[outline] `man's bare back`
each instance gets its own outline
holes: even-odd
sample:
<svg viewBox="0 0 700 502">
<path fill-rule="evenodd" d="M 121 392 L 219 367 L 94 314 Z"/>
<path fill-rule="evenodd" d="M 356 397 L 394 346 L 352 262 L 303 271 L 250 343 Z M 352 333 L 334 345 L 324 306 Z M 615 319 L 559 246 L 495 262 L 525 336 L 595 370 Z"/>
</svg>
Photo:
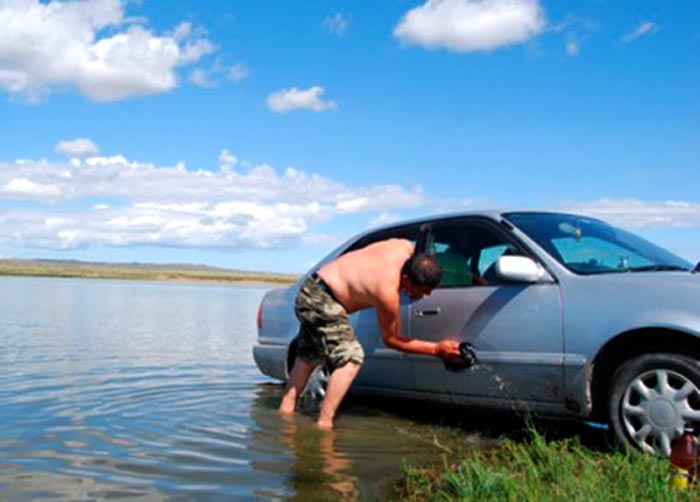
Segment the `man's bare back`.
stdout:
<svg viewBox="0 0 700 502">
<path fill-rule="evenodd" d="M 306 319 L 306 311 L 314 312 L 315 305 L 328 301 L 335 307 L 330 309 L 321 308 L 321 317 L 329 315 L 326 310 L 336 310 L 332 332 L 346 327 L 352 335 L 350 342 L 358 345 L 346 314 L 372 307 L 376 309 L 378 325 L 385 345 L 396 350 L 434 356 L 448 360 L 459 356 L 459 343 L 455 340 L 443 340 L 436 342 L 421 340 L 402 334 L 400 294 L 402 290 L 413 299 L 419 299 L 430 294 L 439 283 L 443 271 L 434 257 L 414 253 L 414 246 L 410 241 L 402 239 L 388 239 L 342 255 L 316 272 L 318 277 L 313 275 L 308 277 L 297 296 L 298 305 L 309 306 L 295 311 L 302 322 Z M 362 363 L 363 352 L 358 361 L 348 360 L 337 366 L 330 375 L 326 395 L 322 404 L 317 424 L 321 428 L 331 428 L 337 408 L 358 372 Z M 300 395 L 315 367 L 310 357 L 305 360 L 298 354 L 287 384 L 279 410 L 283 414 L 293 413 Z M 313 331 L 325 340 L 321 345 L 323 351 L 328 352 L 329 334 L 313 326 L 310 319 L 300 334 L 305 344 L 314 344 L 318 336 L 308 337 L 306 333 Z M 321 289 L 325 299 L 321 301 L 311 298 L 313 285 Z M 343 349 L 341 355 L 346 356 L 351 352 Z"/>
<path fill-rule="evenodd" d="M 412 255 L 414 247 L 410 241 L 402 239 L 389 239 L 343 255 L 320 269 L 317 274 L 329 285 L 338 301 L 344 306 L 349 313 L 399 300 L 399 289 L 401 278 L 401 268 L 408 258 Z"/>
<path fill-rule="evenodd" d="M 403 239 L 388 239 L 345 254 L 320 269 L 317 273 L 328 284 L 337 300 L 345 307 L 348 313 L 371 307 L 376 309 L 378 322 L 383 342 L 389 347 L 400 351 L 432 355 L 445 358 L 459 356 L 458 344 L 454 341 L 429 342 L 411 338 L 403 334 L 400 321 L 400 291 L 404 291 L 412 298 L 419 299 L 430 294 L 433 288 L 414 284 L 401 274 L 404 263 L 414 254 L 414 246 L 410 241 Z"/>
</svg>

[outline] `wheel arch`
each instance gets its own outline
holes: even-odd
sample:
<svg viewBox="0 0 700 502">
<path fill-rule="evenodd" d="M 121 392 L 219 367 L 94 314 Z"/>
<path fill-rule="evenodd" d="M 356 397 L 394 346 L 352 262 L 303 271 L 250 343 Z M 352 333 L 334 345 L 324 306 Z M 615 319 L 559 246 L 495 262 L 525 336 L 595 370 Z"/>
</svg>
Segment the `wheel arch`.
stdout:
<svg viewBox="0 0 700 502">
<path fill-rule="evenodd" d="M 667 328 L 641 328 L 624 332 L 609 340 L 598 352 L 593 360 L 589 376 L 589 391 L 592 398 L 592 418 L 597 419 L 603 419 L 606 415 L 606 401 L 610 378 L 618 367 L 631 358 L 645 354 L 659 352 L 674 353 L 700 359 L 700 337 L 689 333 Z"/>
</svg>

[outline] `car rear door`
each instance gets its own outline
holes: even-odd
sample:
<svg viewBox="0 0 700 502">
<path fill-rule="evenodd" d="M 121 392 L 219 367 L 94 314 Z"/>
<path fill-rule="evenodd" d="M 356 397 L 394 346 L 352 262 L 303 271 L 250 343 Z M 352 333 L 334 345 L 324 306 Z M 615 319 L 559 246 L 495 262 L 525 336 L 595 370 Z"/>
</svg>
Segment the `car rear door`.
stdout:
<svg viewBox="0 0 700 502">
<path fill-rule="evenodd" d="M 442 285 L 430 296 L 411 303 L 409 329 L 412 337 L 434 341 L 452 339 L 470 342 L 476 349 L 481 364 L 464 372 L 448 372 L 441 360 L 434 357 L 411 355 L 416 391 L 526 403 L 530 401 L 563 402 L 563 371 L 564 353 L 559 285 L 554 282 L 538 284 L 506 284 L 495 276 L 494 263 L 501 254 L 529 254 L 525 248 L 497 223 L 486 219 L 474 218 L 433 223 L 432 233 L 433 250 L 445 269 Z"/>
</svg>

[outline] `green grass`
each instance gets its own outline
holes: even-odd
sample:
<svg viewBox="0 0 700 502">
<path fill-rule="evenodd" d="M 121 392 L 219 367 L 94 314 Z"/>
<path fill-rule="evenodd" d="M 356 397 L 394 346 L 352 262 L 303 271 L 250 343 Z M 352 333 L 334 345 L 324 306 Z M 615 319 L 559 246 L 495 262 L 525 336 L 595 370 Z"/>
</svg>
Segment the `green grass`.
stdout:
<svg viewBox="0 0 700 502">
<path fill-rule="evenodd" d="M 280 285 L 292 284 L 298 276 L 289 274 L 249 271 L 239 271 L 198 265 L 178 264 L 116 264 L 70 261 L 35 260 L 21 260 L 1 259 L 0 264 L 0 275 L 79 278 L 121 279 L 126 280 L 158 280 L 227 283 L 246 283 Z"/>
<path fill-rule="evenodd" d="M 524 501 L 550 502 L 681 501 L 700 500 L 700 488 L 695 484 L 685 491 L 670 487 L 668 483 L 670 468 L 669 459 L 633 452 L 600 452 L 584 448 L 576 438 L 554 441 L 548 441 L 533 429 L 528 440 L 521 442 L 505 439 L 500 447 L 487 451 L 476 451 L 465 458 L 458 464 L 419 468 L 404 464 L 404 476 L 396 490 L 396 499 L 414 501 L 448 501 L 457 500 L 487 502 Z"/>
</svg>

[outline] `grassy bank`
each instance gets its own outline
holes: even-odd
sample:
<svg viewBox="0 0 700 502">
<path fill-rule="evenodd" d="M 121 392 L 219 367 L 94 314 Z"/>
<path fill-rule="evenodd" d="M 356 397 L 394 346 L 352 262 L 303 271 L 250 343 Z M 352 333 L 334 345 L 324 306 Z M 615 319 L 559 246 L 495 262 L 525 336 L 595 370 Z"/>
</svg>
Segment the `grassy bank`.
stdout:
<svg viewBox="0 0 700 502">
<path fill-rule="evenodd" d="M 631 452 L 599 452 L 584 448 L 576 438 L 548 442 L 534 430 L 529 440 L 522 442 L 505 439 L 501 447 L 468 455 L 457 465 L 444 465 L 427 468 L 404 466 L 404 476 L 396 491 L 396 499 L 415 501 L 441 500 L 488 501 L 552 501 L 581 502 L 648 501 L 679 501 L 700 500 L 700 489 L 694 485 L 683 491 L 668 486 L 669 459 Z"/>
<path fill-rule="evenodd" d="M 240 271 L 204 266 L 195 265 L 121 264 L 115 264 L 69 261 L 37 260 L 0 260 L 0 275 L 81 278 L 89 278 L 139 280 L 166 280 L 226 283 L 283 285 L 293 283 L 298 276 L 291 274 L 284 274 L 261 272 Z"/>
</svg>

